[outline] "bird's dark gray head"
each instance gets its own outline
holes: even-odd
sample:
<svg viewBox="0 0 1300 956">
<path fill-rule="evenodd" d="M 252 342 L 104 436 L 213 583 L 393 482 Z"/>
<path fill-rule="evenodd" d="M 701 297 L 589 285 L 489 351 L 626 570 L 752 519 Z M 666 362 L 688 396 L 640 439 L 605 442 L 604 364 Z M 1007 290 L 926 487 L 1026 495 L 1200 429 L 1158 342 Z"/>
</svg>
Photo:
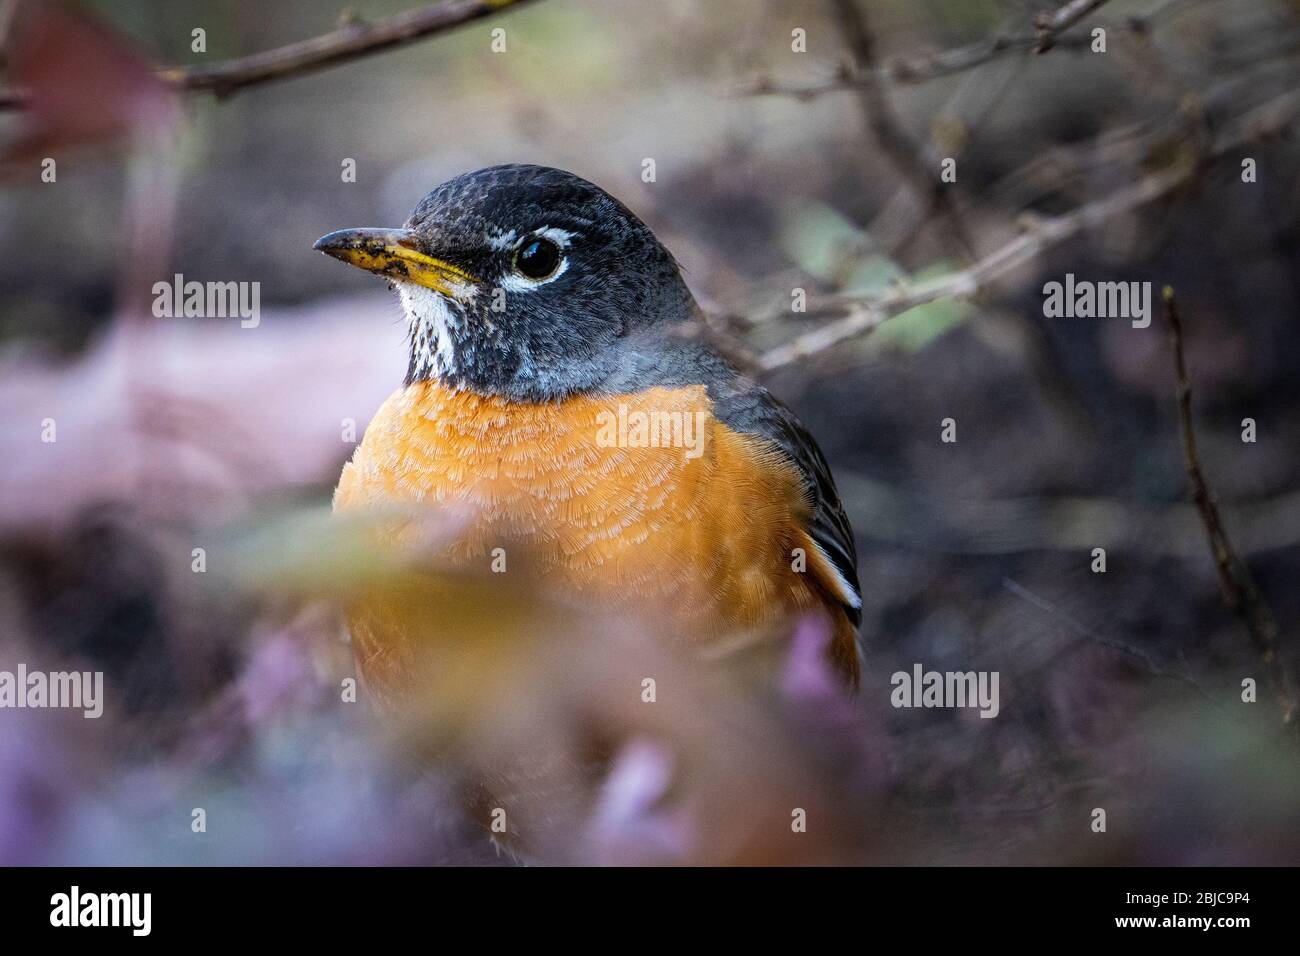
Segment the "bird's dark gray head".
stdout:
<svg viewBox="0 0 1300 956">
<path fill-rule="evenodd" d="M 419 203 L 403 229 L 349 229 L 329 234 L 316 243 L 317 250 L 392 279 L 411 323 L 411 357 L 407 383 L 433 378 L 484 393 L 537 402 L 597 389 L 617 371 L 625 348 L 654 326 L 691 320 L 696 307 L 673 258 L 635 214 L 600 188 L 566 171 L 529 165 L 504 165 L 478 170 L 442 183 Z"/>
</svg>

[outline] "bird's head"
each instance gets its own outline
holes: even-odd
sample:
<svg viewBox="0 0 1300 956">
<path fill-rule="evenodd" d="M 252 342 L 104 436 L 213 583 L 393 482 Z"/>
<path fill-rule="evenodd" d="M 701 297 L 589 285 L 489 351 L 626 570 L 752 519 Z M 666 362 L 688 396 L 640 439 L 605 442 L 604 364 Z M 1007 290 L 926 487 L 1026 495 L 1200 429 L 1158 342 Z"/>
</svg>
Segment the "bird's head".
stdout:
<svg viewBox="0 0 1300 956">
<path fill-rule="evenodd" d="M 420 202 L 402 229 L 343 229 L 317 240 L 315 249 L 393 281 L 410 322 L 411 354 L 407 383 L 435 379 L 484 393 L 536 402 L 596 389 L 619 363 L 620 349 L 632 333 L 691 318 L 695 306 L 672 256 L 632 212 L 598 187 L 568 172 L 538 166 L 510 165 L 483 169 L 445 181 Z"/>
</svg>

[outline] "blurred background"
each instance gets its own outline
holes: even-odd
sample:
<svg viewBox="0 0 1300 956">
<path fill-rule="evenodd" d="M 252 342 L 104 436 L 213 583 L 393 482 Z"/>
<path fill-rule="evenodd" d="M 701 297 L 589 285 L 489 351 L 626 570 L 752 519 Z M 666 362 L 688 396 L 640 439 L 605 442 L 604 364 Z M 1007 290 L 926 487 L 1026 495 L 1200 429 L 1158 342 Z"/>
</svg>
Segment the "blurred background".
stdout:
<svg viewBox="0 0 1300 956">
<path fill-rule="evenodd" d="M 109 1 L 3 5 L 0 121 L 0 668 L 103 670 L 106 713 L 0 709 L 0 863 L 1294 863 L 1300 861 L 1300 763 L 1270 675 L 1295 672 L 1300 619 L 1300 307 L 1299 4 L 1291 0 L 864 0 L 849 2 L 533 0 L 344 64 L 238 88 L 202 72 L 234 58 L 383 20 L 417 3 Z M 503 161 L 562 166 L 598 183 L 638 212 L 678 258 L 718 340 L 798 412 L 829 458 L 857 538 L 864 598 L 864 687 L 846 699 L 821 667 L 814 623 L 775 637 L 776 685 L 735 667 L 699 668 L 644 623 L 537 607 L 523 581 L 508 601 L 474 581 L 453 581 L 418 602 L 450 665 L 416 712 L 383 720 L 344 690 L 356 671 L 332 598 L 388 574 L 325 516 L 338 471 L 407 364 L 400 309 L 380 282 L 311 251 L 314 239 L 339 227 L 400 224 L 423 194 L 451 175 Z M 1276 663 L 1266 662 L 1224 600 L 1203 524 L 1188 495 L 1169 338 L 1157 304 L 1164 284 L 1178 294 L 1201 461 L 1234 545 L 1278 624 Z M 890 675 L 918 663 L 935 670 L 1000 672 L 1001 714 L 891 708 Z M 260 282 L 260 322 L 152 316 L 150 286 L 178 272 L 190 280 Z M 1155 321 L 1043 317 L 1043 284 L 1077 278 L 1153 283 Z M 644 673 L 675 691 L 652 709 L 639 701 Z M 791 833 L 792 807 L 807 811 L 807 833 Z M 956 182 L 938 185 L 942 160 L 955 159 Z"/>
</svg>

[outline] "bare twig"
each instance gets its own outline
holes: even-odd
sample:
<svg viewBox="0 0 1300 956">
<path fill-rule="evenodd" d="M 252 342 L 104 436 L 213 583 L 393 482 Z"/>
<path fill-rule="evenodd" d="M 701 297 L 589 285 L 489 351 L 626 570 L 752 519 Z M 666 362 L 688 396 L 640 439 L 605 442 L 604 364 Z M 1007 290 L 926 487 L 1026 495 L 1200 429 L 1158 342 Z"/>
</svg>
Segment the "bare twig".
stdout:
<svg viewBox="0 0 1300 956">
<path fill-rule="evenodd" d="M 850 295 L 830 296 L 826 305 L 847 307 L 847 315 L 761 355 L 757 363 L 762 370 L 769 372 L 869 332 L 898 313 L 939 299 L 973 297 L 997 278 L 1032 260 L 1092 225 L 1155 200 L 1190 178 L 1192 169 L 1177 165 L 1144 178 L 1129 188 L 1084 205 L 1066 215 L 1038 221 L 1025 232 L 966 269 L 924 282 L 900 286 L 884 296 L 866 298 Z"/>
<path fill-rule="evenodd" d="M 160 79 L 179 90 L 213 92 L 221 97 L 242 88 L 316 71 L 433 36 L 512 7 L 521 5 L 529 0 L 446 0 L 441 3 L 419 8 L 370 22 L 353 20 L 332 32 L 270 50 L 206 66 L 164 68 L 159 72 Z M 20 108 L 26 104 L 26 96 L 21 90 L 0 90 L 0 109 Z"/>
<path fill-rule="evenodd" d="M 523 3 L 528 0 L 449 0 L 370 22 L 354 21 L 333 32 L 275 49 L 206 67 L 176 68 L 162 71 L 162 77 L 180 88 L 194 90 L 211 90 L 221 95 L 243 87 L 322 69 L 437 34 Z"/>
<path fill-rule="evenodd" d="M 1204 697 L 1210 697 L 1189 673 L 1167 670 L 1147 651 L 1135 645 L 1103 635 L 1084 625 L 1062 610 L 1009 577 L 1003 577 L 1002 584 L 1005 589 L 1043 611 L 1059 618 L 1080 638 L 1089 640 L 1099 645 L 1126 655 L 1140 663 L 1147 671 L 1156 676 L 1178 681 L 1194 688 Z"/>
<path fill-rule="evenodd" d="M 899 312 L 943 298 L 972 298 L 1002 276 L 1087 229 L 1162 198 L 1193 179 L 1205 164 L 1244 144 L 1287 128 L 1300 110 L 1300 91 L 1292 90 L 1270 100 L 1228 124 L 1198 158 L 1185 154 L 1127 187 L 1080 206 L 1066 214 L 1037 220 L 1023 233 L 965 269 L 924 282 L 900 286 L 883 296 L 840 295 L 827 297 L 817 304 L 817 311 L 844 309 L 846 315 L 757 356 L 757 366 L 766 373 L 868 333 Z"/>
<path fill-rule="evenodd" d="M 950 196 L 946 192 L 935 161 L 926 157 L 924 148 L 909 135 L 890 103 L 885 86 L 878 78 L 874 36 L 865 15 L 854 0 L 831 0 L 854 61 L 855 69 L 863 78 L 857 89 L 865 121 L 898 173 L 908 179 L 923 207 L 934 207 L 942 212 L 952 226 L 954 236 L 970 257 L 976 256 L 975 247 Z"/>
<path fill-rule="evenodd" d="M 1050 196 L 1067 196 L 1077 187 L 1084 187 L 1105 169 L 1110 180 L 1143 167 L 1149 159 L 1181 140 L 1205 141 L 1218 116 L 1231 118 L 1254 92 L 1295 86 L 1293 62 L 1284 59 L 1260 63 L 1223 78 L 1206 91 L 1182 90 L 1177 109 L 1108 130 L 1089 140 L 1051 146 L 1024 164 L 1004 173 L 987 188 L 984 201 L 996 207 L 1028 207 Z"/>
<path fill-rule="evenodd" d="M 1071 0 L 1051 13 L 1041 15 L 1035 19 L 1035 31 L 1036 35 L 1035 52 L 1043 53 L 1054 45 L 1059 34 L 1063 32 L 1105 4 L 1109 0 Z"/>
<path fill-rule="evenodd" d="M 1166 287 L 1163 295 L 1175 366 L 1178 408 L 1185 464 L 1193 499 L 1205 528 L 1218 573 L 1224 604 L 1245 623 L 1256 652 L 1266 667 L 1270 683 L 1281 704 L 1284 726 L 1296 726 L 1297 708 L 1296 681 L 1289 668 L 1277 652 L 1278 625 L 1254 582 L 1249 568 L 1234 550 L 1223 523 L 1217 504 L 1205 478 L 1199 456 L 1191 408 L 1191 386 L 1185 362 L 1181 319 L 1172 287 Z"/>
<path fill-rule="evenodd" d="M 1111 497 L 1079 496 L 998 498 L 966 498 L 945 494 L 928 494 L 848 471 L 839 472 L 837 480 L 851 522 L 867 538 L 924 552 L 997 555 L 1042 551 L 1086 551 L 1096 547 L 1189 560 L 1204 553 L 1204 531 L 1196 507 L 1189 502 L 1162 507 Z M 1234 503 L 1230 511 L 1238 553 L 1251 556 L 1300 545 L 1300 488 L 1272 498 Z"/>
<path fill-rule="evenodd" d="M 889 58 L 874 69 L 874 82 L 898 85 L 921 84 L 976 68 L 1003 57 L 1020 53 L 1045 52 L 1048 48 L 1079 52 L 1089 51 L 1093 40 L 1086 34 L 1068 34 L 1067 29 L 1079 21 L 1075 20 L 1065 26 L 1055 29 L 1036 29 L 1030 32 L 997 36 L 941 51 Z M 786 85 L 762 76 L 737 91 L 737 95 L 776 95 L 807 99 L 831 92 L 857 88 L 869 81 L 865 75 L 841 68 L 833 77 L 819 83 L 800 85 Z M 1134 33 L 1147 34 L 1158 22 L 1180 13 L 1192 5 L 1216 0 L 1182 0 L 1172 3 L 1165 1 L 1145 13 L 1127 18 L 1121 26 Z M 1046 14 L 1044 22 L 1050 25 L 1067 8 L 1072 8 L 1075 4 L 1068 4 L 1054 13 Z"/>
<path fill-rule="evenodd" d="M 936 155 L 939 149 L 940 127 L 960 128 L 964 134 L 959 141 L 950 140 L 943 150 L 943 158 L 959 159 L 963 153 L 969 152 L 982 126 L 1004 102 L 1005 93 L 1015 81 L 1028 61 L 1007 61 L 1011 68 L 1000 72 L 990 70 L 985 74 L 968 74 L 962 83 L 956 85 L 954 93 L 936 113 L 931 125 L 929 155 Z M 934 201 L 923 205 L 907 201 L 913 198 L 910 190 L 904 189 L 896 193 L 875 212 L 866 230 L 869 235 L 876 236 L 891 258 L 899 257 L 922 235 L 935 210 Z M 984 101 L 966 116 L 960 115 L 960 101 L 964 98 Z"/>
<path fill-rule="evenodd" d="M 936 53 L 924 53 L 891 58 L 875 70 L 876 81 L 898 85 L 920 84 L 976 68 L 1009 54 L 1033 50 L 1037 41 L 1034 35 L 998 36 Z M 760 77 L 735 92 L 743 96 L 789 96 L 798 99 L 810 99 L 826 93 L 859 88 L 866 78 L 849 70 L 841 70 L 836 76 L 821 82 L 802 85 L 779 83 L 767 77 Z M 1087 37 L 1065 37 L 1057 40 L 1057 47 L 1075 51 L 1087 50 L 1090 42 Z"/>
<path fill-rule="evenodd" d="M 15 12 L 17 8 L 17 0 L 3 0 L 0 4 L 0 62 L 3 62 L 7 54 L 9 37 Z"/>
</svg>

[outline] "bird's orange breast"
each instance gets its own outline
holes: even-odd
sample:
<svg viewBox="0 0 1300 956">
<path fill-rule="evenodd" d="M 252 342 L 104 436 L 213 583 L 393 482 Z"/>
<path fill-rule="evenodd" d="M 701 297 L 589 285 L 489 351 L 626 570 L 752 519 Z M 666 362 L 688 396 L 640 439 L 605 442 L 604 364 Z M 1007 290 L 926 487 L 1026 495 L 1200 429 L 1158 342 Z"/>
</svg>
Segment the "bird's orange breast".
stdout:
<svg viewBox="0 0 1300 956">
<path fill-rule="evenodd" d="M 806 606 L 836 608 L 836 631 L 842 643 L 846 622 L 824 581 L 824 562 L 805 530 L 809 510 L 799 473 L 780 452 L 759 438 L 734 432 L 715 418 L 705 387 L 657 388 L 627 395 L 574 397 L 561 402 L 521 403 L 421 381 L 394 394 L 381 407 L 340 479 L 333 504 L 339 513 L 398 507 L 441 509 L 459 523 L 447 555 L 456 565 L 488 571 L 495 555 L 522 562 L 526 572 L 592 600 L 613 605 L 650 601 L 672 609 L 685 638 L 706 638 L 758 626 Z M 849 657 L 852 653 L 852 627 L 848 624 Z"/>
</svg>

